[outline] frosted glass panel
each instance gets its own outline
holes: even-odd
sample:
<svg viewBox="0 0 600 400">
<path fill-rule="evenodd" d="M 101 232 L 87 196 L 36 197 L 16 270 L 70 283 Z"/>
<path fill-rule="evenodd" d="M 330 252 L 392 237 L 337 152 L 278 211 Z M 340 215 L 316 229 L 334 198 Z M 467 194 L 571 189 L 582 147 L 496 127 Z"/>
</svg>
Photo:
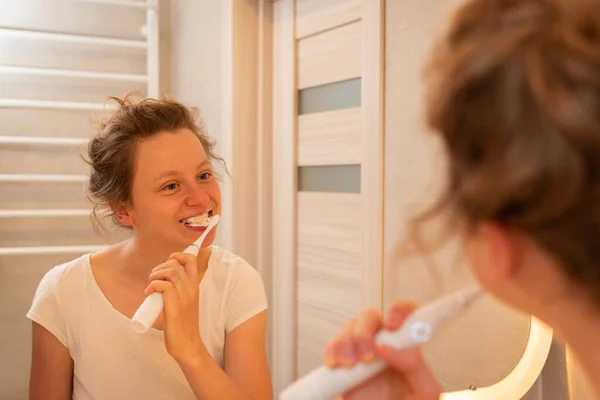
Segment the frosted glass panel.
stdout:
<svg viewBox="0 0 600 400">
<path fill-rule="evenodd" d="M 326 192 L 349 193 L 360 193 L 361 165 L 335 165 L 333 166 L 306 166 L 298 168 L 298 191 L 313 192 Z"/>
<path fill-rule="evenodd" d="M 361 106 L 361 79 L 358 78 L 299 90 L 298 97 L 299 115 L 357 107 Z"/>
</svg>

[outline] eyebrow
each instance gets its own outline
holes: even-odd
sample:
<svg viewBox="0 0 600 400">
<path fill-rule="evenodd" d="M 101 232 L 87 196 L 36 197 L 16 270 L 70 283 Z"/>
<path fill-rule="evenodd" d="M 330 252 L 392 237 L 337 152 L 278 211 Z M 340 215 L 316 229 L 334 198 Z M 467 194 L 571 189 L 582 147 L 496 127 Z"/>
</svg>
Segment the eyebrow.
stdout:
<svg viewBox="0 0 600 400">
<path fill-rule="evenodd" d="M 167 177 L 176 175 L 180 173 L 180 171 L 176 170 L 167 170 L 169 171 L 164 171 L 157 175 L 157 177 L 153 180 L 156 181 L 163 179 Z M 196 168 L 199 169 L 211 164 L 209 160 L 204 160 L 204 161 L 199 164 L 198 164 Z"/>
</svg>

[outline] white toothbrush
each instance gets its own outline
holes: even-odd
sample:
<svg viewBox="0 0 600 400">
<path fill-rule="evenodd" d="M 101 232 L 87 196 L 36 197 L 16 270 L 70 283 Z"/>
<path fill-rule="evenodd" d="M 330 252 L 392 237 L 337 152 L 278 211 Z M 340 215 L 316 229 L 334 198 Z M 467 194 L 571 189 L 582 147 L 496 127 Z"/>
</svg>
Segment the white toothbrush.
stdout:
<svg viewBox="0 0 600 400">
<path fill-rule="evenodd" d="M 410 315 L 399 329 L 395 331 L 379 331 L 375 338 L 376 345 L 387 345 L 396 349 L 406 349 L 420 346 L 429 341 L 435 332 L 444 324 L 464 310 L 477 298 L 482 294 L 481 288 L 476 287 L 461 290 L 419 308 Z M 311 372 L 290 385 L 281 392 L 278 400 L 330 400 L 336 396 L 346 392 L 382 371 L 387 366 L 383 360 L 377 360 L 370 363 L 361 363 L 351 368 L 330 368 L 323 366 Z"/>
<path fill-rule="evenodd" d="M 161 292 L 154 292 L 147 297 L 132 318 L 132 329 L 138 333 L 144 333 L 152 326 L 160 314 L 163 308 L 163 297 Z M 218 224 L 220 218 L 219 215 L 215 215 L 210 218 L 209 225 L 200 237 L 192 244 L 186 248 L 183 252 L 187 254 L 197 255 L 202 246 L 203 242 L 212 228 Z"/>
</svg>

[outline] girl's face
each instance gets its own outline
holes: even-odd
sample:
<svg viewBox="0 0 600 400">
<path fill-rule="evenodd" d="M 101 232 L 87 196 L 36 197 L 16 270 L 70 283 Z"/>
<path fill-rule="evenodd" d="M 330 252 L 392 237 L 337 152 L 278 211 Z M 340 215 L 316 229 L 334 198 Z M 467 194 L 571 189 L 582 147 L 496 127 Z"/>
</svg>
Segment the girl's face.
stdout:
<svg viewBox="0 0 600 400">
<path fill-rule="evenodd" d="M 176 131 L 160 133 L 137 143 L 134 152 L 134 173 L 131 191 L 132 203 L 126 205 L 118 216 L 123 224 L 133 227 L 134 234 L 148 243 L 153 243 L 159 248 L 163 247 L 172 251 L 182 251 L 202 234 L 206 228 L 195 225 L 189 218 L 216 215 L 221 213 L 221 194 L 218 182 L 213 173 L 212 166 L 199 139 L 188 128 Z M 214 240 L 216 232 L 215 226 L 204 240 L 203 246 L 209 246 Z"/>
</svg>

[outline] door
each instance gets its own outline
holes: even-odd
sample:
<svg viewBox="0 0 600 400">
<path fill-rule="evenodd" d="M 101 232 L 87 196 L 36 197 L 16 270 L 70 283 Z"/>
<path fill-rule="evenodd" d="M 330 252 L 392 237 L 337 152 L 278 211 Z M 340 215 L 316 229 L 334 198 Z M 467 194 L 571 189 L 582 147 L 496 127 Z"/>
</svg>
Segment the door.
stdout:
<svg viewBox="0 0 600 400">
<path fill-rule="evenodd" d="M 378 1 L 348 0 L 279 0 L 274 2 L 273 90 L 273 284 L 274 332 L 273 371 L 276 394 L 286 385 L 321 364 L 326 343 L 337 335 L 342 324 L 368 306 L 381 307 L 382 160 L 381 97 L 382 2 Z"/>
</svg>

